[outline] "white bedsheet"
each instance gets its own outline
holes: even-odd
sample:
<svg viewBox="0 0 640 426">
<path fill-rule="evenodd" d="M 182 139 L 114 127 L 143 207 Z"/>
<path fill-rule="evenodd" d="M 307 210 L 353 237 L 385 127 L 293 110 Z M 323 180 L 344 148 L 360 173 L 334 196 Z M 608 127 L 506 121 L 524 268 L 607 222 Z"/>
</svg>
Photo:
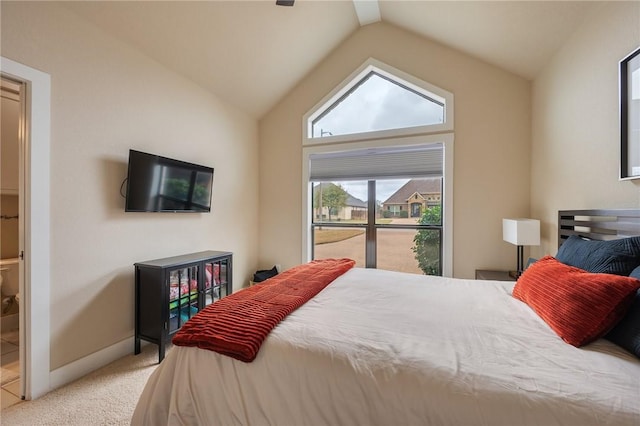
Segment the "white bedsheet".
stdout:
<svg viewBox="0 0 640 426">
<path fill-rule="evenodd" d="M 579 349 L 564 343 L 528 306 L 510 296 L 513 283 L 428 277 L 379 270 L 355 268 L 349 271 L 280 323 L 269 335 L 253 363 L 245 363 L 206 350 L 174 346 L 148 381 L 131 421 L 133 425 L 533 425 L 640 425 L 640 360 L 604 339 Z"/>
</svg>

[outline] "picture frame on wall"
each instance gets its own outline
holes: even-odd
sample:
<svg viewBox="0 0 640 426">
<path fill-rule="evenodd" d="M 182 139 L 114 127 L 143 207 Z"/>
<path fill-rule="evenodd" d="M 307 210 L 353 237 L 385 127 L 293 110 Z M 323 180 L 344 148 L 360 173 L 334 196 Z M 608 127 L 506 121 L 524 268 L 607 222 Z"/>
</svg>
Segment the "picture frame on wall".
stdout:
<svg viewBox="0 0 640 426">
<path fill-rule="evenodd" d="M 633 179 L 640 179 L 640 46 L 632 52 L 620 61 L 619 70 L 620 108 L 621 161 L 620 166 L 620 180 Z"/>
</svg>

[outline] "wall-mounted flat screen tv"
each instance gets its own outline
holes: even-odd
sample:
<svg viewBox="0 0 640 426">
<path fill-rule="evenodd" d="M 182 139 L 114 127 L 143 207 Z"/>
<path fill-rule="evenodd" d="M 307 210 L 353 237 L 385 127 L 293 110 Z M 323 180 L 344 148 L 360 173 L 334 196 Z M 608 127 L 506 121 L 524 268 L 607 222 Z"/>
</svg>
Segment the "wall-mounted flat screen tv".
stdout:
<svg viewBox="0 0 640 426">
<path fill-rule="evenodd" d="M 210 212 L 214 168 L 204 166 L 134 150 L 129 150 L 128 173 L 125 200 L 125 211 L 130 212 Z"/>
</svg>

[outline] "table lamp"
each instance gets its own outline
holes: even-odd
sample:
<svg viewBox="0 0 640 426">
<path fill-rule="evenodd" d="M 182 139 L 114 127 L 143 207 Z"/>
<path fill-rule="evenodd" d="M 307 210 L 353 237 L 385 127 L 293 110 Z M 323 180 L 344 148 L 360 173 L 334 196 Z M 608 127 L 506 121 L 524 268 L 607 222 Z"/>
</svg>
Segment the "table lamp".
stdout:
<svg viewBox="0 0 640 426">
<path fill-rule="evenodd" d="M 522 274 L 523 270 L 524 257 L 523 246 L 532 246 L 540 244 L 540 221 L 535 219 L 519 218 L 512 219 L 506 218 L 503 221 L 503 240 L 508 242 L 517 246 L 517 270 L 515 274 L 509 273 L 517 279 Z"/>
</svg>

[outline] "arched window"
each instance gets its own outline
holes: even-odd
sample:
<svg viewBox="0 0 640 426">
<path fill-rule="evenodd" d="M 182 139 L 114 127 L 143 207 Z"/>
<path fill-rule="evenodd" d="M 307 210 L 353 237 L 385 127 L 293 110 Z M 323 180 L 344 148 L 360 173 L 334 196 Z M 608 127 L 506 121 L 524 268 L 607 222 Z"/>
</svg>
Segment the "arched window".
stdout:
<svg viewBox="0 0 640 426">
<path fill-rule="evenodd" d="M 353 257 L 359 266 L 448 276 L 452 274 L 451 247 L 453 140 L 453 95 L 443 90 L 375 60 L 370 59 L 304 116 L 303 155 L 303 212 L 304 216 L 303 249 L 305 260 L 327 257 Z"/>
<path fill-rule="evenodd" d="M 445 115 L 445 99 L 428 92 L 415 90 L 400 82 L 384 76 L 377 71 L 371 70 L 353 87 L 311 121 L 311 138 L 359 133 L 440 124 L 444 123 Z"/>
<path fill-rule="evenodd" d="M 325 143 L 393 135 L 426 133 L 453 130 L 453 95 L 439 88 L 375 60 L 370 59 L 341 85 L 328 95 L 305 116 L 305 144 Z"/>
</svg>

